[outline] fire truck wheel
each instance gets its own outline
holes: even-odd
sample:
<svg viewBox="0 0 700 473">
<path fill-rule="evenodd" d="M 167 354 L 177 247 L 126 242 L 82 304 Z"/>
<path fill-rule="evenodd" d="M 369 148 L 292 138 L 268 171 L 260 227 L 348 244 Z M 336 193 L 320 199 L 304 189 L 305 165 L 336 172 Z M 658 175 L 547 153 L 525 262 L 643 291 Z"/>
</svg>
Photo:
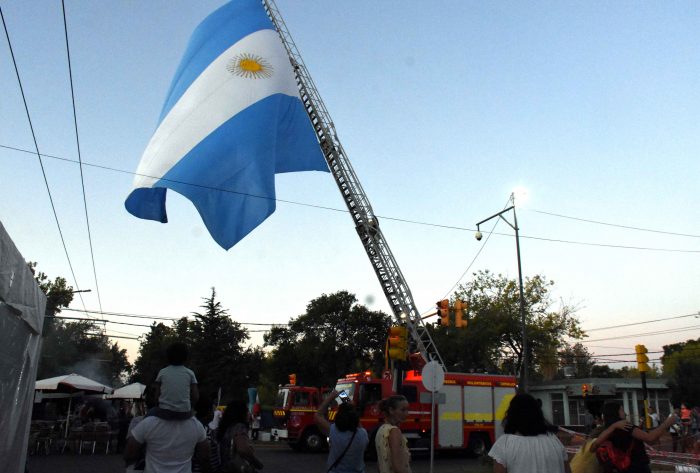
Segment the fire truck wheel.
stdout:
<svg viewBox="0 0 700 473">
<path fill-rule="evenodd" d="M 471 453 L 477 456 L 481 456 L 486 454 L 489 449 L 489 442 L 488 437 L 484 434 L 472 434 L 470 437 L 468 448 Z"/>
<path fill-rule="evenodd" d="M 310 429 L 305 433 L 303 438 L 302 443 L 305 449 L 309 452 L 317 453 L 325 449 L 326 443 L 325 439 L 319 431 L 315 429 Z"/>
</svg>

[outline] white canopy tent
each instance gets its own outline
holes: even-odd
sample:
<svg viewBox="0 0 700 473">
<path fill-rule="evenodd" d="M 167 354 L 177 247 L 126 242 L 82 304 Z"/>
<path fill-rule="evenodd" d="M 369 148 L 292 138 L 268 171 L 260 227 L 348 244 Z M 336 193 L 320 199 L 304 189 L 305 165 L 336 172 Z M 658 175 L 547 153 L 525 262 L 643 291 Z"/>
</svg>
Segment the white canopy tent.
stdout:
<svg viewBox="0 0 700 473">
<path fill-rule="evenodd" d="M 100 383 L 83 376 L 74 373 L 67 375 L 59 376 L 36 381 L 35 386 L 35 391 L 39 391 L 43 394 L 47 392 L 52 393 L 65 393 L 69 394 L 88 393 L 98 393 L 109 394 L 113 392 L 113 388 Z M 67 436 L 70 423 L 70 418 L 72 399 L 70 395 L 66 420 L 65 435 Z"/>
<path fill-rule="evenodd" d="M 109 394 L 113 392 L 113 388 L 83 376 L 74 373 L 70 374 L 54 377 L 36 381 L 35 390 L 40 391 L 47 391 L 66 392 L 81 391 L 95 393 L 100 393 Z"/>
<path fill-rule="evenodd" d="M 106 399 L 143 399 L 146 385 L 137 382 L 122 387 L 115 390 L 112 394 L 105 396 Z"/>
</svg>

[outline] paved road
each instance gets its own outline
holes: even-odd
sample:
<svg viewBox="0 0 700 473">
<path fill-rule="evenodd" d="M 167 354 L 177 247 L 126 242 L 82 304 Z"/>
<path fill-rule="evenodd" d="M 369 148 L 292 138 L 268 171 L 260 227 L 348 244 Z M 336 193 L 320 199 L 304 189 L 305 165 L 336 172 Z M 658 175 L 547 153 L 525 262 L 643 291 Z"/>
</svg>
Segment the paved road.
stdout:
<svg viewBox="0 0 700 473">
<path fill-rule="evenodd" d="M 124 466 L 121 456 L 98 454 L 92 455 L 55 454 L 46 456 L 30 456 L 28 463 L 30 473 L 71 473 L 76 472 L 99 473 L 124 473 Z M 263 473 L 283 472 L 288 473 L 298 473 L 325 472 L 326 454 L 313 454 L 294 452 L 285 445 L 269 444 L 258 444 L 256 448 L 259 456 L 265 465 Z M 471 458 L 461 455 L 443 455 L 436 455 L 433 472 L 438 473 L 486 473 L 492 471 L 492 466 L 483 463 L 481 459 Z M 417 455 L 412 464 L 414 473 L 429 473 L 429 455 Z M 366 473 L 377 473 L 376 463 L 368 463 Z"/>
</svg>

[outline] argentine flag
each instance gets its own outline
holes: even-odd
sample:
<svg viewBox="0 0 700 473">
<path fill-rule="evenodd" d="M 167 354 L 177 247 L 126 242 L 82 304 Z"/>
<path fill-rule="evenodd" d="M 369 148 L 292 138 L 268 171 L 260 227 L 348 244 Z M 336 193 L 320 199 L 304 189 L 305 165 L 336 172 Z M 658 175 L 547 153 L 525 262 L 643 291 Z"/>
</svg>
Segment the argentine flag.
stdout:
<svg viewBox="0 0 700 473">
<path fill-rule="evenodd" d="M 275 211 L 275 173 L 328 169 L 312 126 L 301 100 L 287 53 L 260 0 L 233 0 L 211 14 L 195 30 L 168 92 L 158 126 L 141 159 L 132 190 L 125 202 L 126 209 L 136 217 L 167 223 L 165 204 L 167 188 L 185 196 L 194 204 L 215 241 L 228 250 Z"/>
</svg>

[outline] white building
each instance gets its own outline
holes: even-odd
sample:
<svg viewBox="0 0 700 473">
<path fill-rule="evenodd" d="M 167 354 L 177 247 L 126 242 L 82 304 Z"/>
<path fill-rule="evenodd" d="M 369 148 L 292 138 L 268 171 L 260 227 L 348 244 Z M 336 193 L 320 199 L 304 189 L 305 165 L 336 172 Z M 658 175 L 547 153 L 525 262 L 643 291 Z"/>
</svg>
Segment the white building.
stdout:
<svg viewBox="0 0 700 473">
<path fill-rule="evenodd" d="M 555 425 L 570 427 L 576 430 L 582 430 L 590 426 L 592 419 L 591 413 L 596 414 L 602 412 L 603 404 L 607 401 L 616 401 L 621 402 L 631 422 L 638 425 L 644 413 L 641 379 L 615 378 L 584 378 L 582 379 L 565 379 L 542 382 L 530 386 L 529 393 L 534 397 L 541 400 L 544 414 L 547 419 Z M 670 402 L 670 391 L 666 384 L 668 379 L 662 378 L 647 379 L 647 387 L 649 406 L 657 411 L 662 419 L 669 415 L 672 409 Z"/>
</svg>

